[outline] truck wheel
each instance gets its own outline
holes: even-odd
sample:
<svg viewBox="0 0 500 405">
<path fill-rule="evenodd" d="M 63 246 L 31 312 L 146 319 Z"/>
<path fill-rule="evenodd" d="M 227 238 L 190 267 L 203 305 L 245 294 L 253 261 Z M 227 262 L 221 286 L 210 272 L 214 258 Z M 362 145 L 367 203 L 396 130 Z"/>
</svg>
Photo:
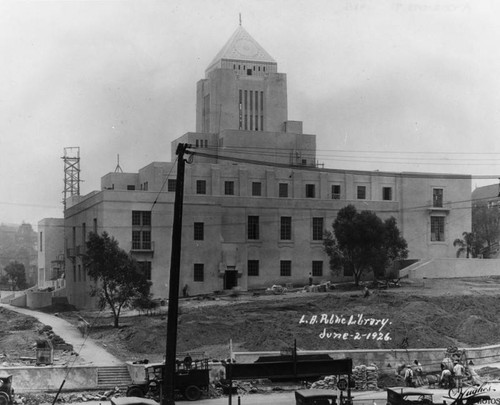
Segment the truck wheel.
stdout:
<svg viewBox="0 0 500 405">
<path fill-rule="evenodd" d="M 10 405 L 10 399 L 8 394 L 4 392 L 0 392 L 0 405 Z"/>
<path fill-rule="evenodd" d="M 201 397 L 201 391 L 198 387 L 194 385 L 191 385 L 186 388 L 184 392 L 184 396 L 187 400 L 191 401 L 195 401 L 200 399 Z"/>
<path fill-rule="evenodd" d="M 144 395 L 143 390 L 139 387 L 130 387 L 127 391 L 126 396 L 129 397 L 144 397 Z"/>
</svg>

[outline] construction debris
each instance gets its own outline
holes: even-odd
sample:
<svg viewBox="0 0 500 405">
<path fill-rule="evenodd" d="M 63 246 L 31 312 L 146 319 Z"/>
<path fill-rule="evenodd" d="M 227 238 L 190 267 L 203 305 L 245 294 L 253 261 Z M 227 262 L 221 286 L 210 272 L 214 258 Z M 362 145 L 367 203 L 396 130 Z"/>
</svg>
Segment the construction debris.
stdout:
<svg viewBox="0 0 500 405">
<path fill-rule="evenodd" d="M 378 386 L 379 368 L 374 364 L 369 365 L 371 366 L 362 365 L 354 367 L 352 377 L 354 384 L 354 388 L 361 391 L 370 390 L 378 390 Z M 347 380 L 347 376 L 335 376 L 328 376 L 321 380 L 314 382 L 311 386 L 311 388 L 324 389 L 337 389 L 337 384 L 340 379 L 344 379 Z"/>
</svg>

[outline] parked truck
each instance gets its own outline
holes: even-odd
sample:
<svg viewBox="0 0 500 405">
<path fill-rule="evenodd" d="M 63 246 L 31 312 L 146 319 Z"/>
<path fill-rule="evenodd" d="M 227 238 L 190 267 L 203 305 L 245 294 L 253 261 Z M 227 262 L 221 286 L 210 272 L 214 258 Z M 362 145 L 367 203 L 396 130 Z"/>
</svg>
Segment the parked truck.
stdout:
<svg viewBox="0 0 500 405">
<path fill-rule="evenodd" d="M 174 383 L 175 391 L 184 396 L 184 398 L 190 401 L 195 401 L 200 399 L 203 392 L 208 390 L 209 384 L 209 373 L 208 358 L 200 360 L 177 362 Z M 151 363 L 144 364 L 145 378 L 136 380 L 128 387 L 126 395 L 129 397 L 149 397 L 155 399 L 159 399 L 160 395 L 160 388 L 163 380 L 163 376 L 165 369 L 165 363 Z"/>
</svg>

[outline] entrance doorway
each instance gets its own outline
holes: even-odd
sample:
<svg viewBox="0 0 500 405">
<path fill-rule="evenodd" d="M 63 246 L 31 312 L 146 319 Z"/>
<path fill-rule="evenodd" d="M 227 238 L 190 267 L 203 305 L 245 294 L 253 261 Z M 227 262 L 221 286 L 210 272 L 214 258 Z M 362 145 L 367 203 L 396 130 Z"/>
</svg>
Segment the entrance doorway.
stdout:
<svg viewBox="0 0 500 405">
<path fill-rule="evenodd" d="M 225 290 L 229 290 L 236 286 L 237 286 L 237 276 L 238 272 L 235 270 L 226 270 L 224 276 L 224 288 Z"/>
</svg>

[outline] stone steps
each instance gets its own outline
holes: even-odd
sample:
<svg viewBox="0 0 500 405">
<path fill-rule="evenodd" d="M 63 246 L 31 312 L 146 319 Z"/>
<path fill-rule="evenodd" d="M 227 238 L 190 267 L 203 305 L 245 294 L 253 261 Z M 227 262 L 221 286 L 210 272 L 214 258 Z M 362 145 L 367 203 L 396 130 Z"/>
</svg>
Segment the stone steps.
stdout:
<svg viewBox="0 0 500 405">
<path fill-rule="evenodd" d="M 124 388 L 131 384 L 132 381 L 126 364 L 122 366 L 99 367 L 97 371 L 97 383 L 98 387 L 103 389 L 108 388 L 116 388 L 114 387 Z"/>
</svg>

